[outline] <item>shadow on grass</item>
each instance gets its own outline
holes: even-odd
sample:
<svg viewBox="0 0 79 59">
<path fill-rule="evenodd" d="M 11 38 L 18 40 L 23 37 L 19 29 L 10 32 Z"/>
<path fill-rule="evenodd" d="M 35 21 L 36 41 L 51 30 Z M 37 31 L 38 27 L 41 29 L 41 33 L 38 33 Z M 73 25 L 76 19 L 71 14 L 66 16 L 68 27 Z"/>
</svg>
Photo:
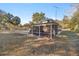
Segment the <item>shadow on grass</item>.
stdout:
<svg viewBox="0 0 79 59">
<path fill-rule="evenodd" d="M 72 47 L 71 51 L 73 48 L 77 56 L 78 54 L 79 56 L 79 37 L 76 32 L 68 31 L 64 31 L 59 35 L 62 35 L 62 37 L 65 36 L 69 39 L 68 40 L 69 44 L 68 42 L 69 47 Z"/>
</svg>

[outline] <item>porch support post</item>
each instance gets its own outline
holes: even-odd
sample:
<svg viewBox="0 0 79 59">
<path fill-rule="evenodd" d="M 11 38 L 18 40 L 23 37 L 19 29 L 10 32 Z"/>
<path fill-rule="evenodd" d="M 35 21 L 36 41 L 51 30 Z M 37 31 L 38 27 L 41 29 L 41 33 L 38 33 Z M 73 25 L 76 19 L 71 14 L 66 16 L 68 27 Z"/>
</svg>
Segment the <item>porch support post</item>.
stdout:
<svg viewBox="0 0 79 59">
<path fill-rule="evenodd" d="M 52 23 L 50 26 L 50 39 L 52 39 L 52 33 L 53 35 L 52 30 Z"/>
<path fill-rule="evenodd" d="M 40 24 L 39 26 L 39 38 L 40 36 Z"/>
<path fill-rule="evenodd" d="M 33 34 L 33 25 L 32 27 L 32 36 Z"/>
</svg>

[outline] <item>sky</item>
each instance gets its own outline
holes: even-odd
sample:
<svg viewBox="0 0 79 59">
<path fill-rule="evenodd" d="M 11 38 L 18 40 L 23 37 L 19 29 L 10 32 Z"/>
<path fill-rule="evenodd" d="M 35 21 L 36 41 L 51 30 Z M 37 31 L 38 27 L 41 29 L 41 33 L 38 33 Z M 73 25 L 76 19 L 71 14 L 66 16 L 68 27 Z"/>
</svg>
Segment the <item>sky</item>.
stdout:
<svg viewBox="0 0 79 59">
<path fill-rule="evenodd" d="M 59 20 L 63 19 L 64 15 L 68 15 L 68 17 L 71 13 L 68 12 L 71 11 L 71 6 L 72 8 L 71 4 L 67 3 L 0 3 L 0 9 L 6 11 L 4 12 L 8 12 L 16 16 L 19 16 L 21 19 L 21 24 L 23 24 L 27 23 L 32 20 L 32 17 L 33 13 L 40 12 L 46 13 L 45 14 L 45 16 L 49 18 L 55 19 L 59 19 Z M 57 12 L 57 17 L 55 16 L 56 14 Z M 57 8 L 56 9 L 56 7 L 57 7 Z"/>
</svg>

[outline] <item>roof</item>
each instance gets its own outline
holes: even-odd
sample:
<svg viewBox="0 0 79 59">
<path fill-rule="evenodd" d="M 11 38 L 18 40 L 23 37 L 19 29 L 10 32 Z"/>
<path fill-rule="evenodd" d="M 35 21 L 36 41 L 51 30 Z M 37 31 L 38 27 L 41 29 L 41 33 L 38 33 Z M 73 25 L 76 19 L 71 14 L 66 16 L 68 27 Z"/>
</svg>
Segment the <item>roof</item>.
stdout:
<svg viewBox="0 0 79 59">
<path fill-rule="evenodd" d="M 52 20 L 47 20 L 41 21 L 38 23 L 33 26 L 38 26 L 49 25 L 58 25 L 58 23 L 51 19 Z"/>
</svg>

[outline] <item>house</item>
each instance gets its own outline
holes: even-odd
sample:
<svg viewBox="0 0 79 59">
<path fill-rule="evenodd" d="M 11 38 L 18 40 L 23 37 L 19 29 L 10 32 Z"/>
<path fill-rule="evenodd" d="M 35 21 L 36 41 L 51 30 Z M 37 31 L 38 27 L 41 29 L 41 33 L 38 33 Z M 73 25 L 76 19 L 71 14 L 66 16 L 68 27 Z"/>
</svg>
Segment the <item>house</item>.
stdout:
<svg viewBox="0 0 79 59">
<path fill-rule="evenodd" d="M 36 35 L 40 37 L 43 36 L 52 37 L 57 35 L 58 31 L 58 26 L 59 24 L 55 21 L 51 19 L 47 19 L 49 20 L 40 21 L 39 23 L 34 24 L 30 32 L 31 34 Z"/>
</svg>

